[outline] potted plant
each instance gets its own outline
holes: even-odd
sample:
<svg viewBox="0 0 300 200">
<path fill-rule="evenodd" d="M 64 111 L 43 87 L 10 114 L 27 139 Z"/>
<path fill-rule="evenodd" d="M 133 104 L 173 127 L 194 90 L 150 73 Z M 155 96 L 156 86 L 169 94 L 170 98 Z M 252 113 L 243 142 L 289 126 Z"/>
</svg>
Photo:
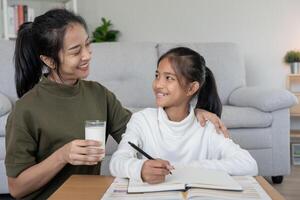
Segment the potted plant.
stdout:
<svg viewBox="0 0 300 200">
<path fill-rule="evenodd" d="M 300 52 L 298 51 L 288 51 L 285 56 L 284 59 L 284 61 L 288 64 L 290 64 L 291 68 L 291 72 L 292 74 L 299 73 L 300 61 Z"/>
<path fill-rule="evenodd" d="M 117 30 L 111 30 L 112 25 L 111 21 L 104 18 L 101 18 L 102 24 L 96 28 L 93 34 L 92 42 L 110 42 L 117 41 L 118 36 L 120 32 Z"/>
</svg>

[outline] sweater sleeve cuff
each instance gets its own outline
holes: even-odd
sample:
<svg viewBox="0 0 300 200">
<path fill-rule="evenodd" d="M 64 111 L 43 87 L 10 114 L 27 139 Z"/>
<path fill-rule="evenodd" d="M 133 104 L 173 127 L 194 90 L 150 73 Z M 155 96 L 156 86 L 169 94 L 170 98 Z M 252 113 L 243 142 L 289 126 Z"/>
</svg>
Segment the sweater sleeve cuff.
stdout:
<svg viewBox="0 0 300 200">
<path fill-rule="evenodd" d="M 144 163 L 147 160 L 145 159 L 137 159 L 139 160 L 135 160 L 137 161 L 135 162 L 130 166 L 131 170 L 129 170 L 129 176 L 128 176 L 129 178 L 134 180 L 143 182 L 141 175 L 141 173 L 142 167 Z"/>
</svg>

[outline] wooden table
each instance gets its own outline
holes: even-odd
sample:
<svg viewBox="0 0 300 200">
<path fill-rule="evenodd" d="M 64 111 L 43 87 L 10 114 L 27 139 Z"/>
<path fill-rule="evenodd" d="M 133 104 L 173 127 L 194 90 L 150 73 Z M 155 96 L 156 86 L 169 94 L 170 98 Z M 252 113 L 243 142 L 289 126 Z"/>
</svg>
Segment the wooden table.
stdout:
<svg viewBox="0 0 300 200">
<path fill-rule="evenodd" d="M 73 175 L 48 199 L 53 200 L 63 200 L 68 199 L 77 200 L 99 200 L 113 181 L 114 178 L 110 176 L 106 176 L 84 175 Z M 277 192 L 263 177 L 259 176 L 255 178 L 273 200 L 281 200 L 286 199 L 282 195 Z"/>
</svg>

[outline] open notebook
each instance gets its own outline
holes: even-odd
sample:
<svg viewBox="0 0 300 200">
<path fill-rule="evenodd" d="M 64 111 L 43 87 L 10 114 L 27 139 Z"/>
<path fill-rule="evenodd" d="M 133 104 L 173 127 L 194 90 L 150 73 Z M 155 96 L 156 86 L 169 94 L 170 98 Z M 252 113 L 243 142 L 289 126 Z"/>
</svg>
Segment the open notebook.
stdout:
<svg viewBox="0 0 300 200">
<path fill-rule="evenodd" d="M 224 171 L 210 170 L 197 167 L 185 166 L 178 166 L 172 171 L 172 175 L 167 175 L 165 182 L 158 184 L 150 184 L 133 180 L 129 180 L 128 193 L 153 192 L 164 191 L 181 190 L 185 190 L 189 188 L 195 188 L 214 189 L 223 190 L 242 191 L 243 189 L 237 181 L 236 181 Z"/>
<path fill-rule="evenodd" d="M 127 193 L 128 183 L 128 179 L 116 178 L 104 195 L 101 199 L 104 200 L 142 200 L 140 199 L 147 200 L 202 200 L 238 200 L 271 200 L 271 199 L 257 181 L 253 177 L 247 176 L 233 176 L 232 178 L 236 181 L 243 187 L 243 191 L 241 192 L 226 190 L 217 190 L 196 188 L 192 188 L 185 192 L 177 191 L 170 191 L 156 192 L 148 193 L 150 192 L 142 193 Z"/>
</svg>

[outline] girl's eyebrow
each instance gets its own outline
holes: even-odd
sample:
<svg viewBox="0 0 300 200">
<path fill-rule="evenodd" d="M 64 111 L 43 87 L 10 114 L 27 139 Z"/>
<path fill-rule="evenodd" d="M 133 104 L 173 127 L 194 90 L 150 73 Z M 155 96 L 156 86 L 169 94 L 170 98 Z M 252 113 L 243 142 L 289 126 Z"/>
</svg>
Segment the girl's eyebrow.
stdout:
<svg viewBox="0 0 300 200">
<path fill-rule="evenodd" d="M 175 73 L 167 72 L 163 72 L 164 75 L 171 75 L 176 76 L 176 74 Z M 155 73 L 159 73 L 158 69 L 157 71 L 156 69 Z"/>
<path fill-rule="evenodd" d="M 175 73 L 167 72 L 163 72 L 163 74 L 168 75 L 176 76 L 176 74 Z"/>
</svg>

